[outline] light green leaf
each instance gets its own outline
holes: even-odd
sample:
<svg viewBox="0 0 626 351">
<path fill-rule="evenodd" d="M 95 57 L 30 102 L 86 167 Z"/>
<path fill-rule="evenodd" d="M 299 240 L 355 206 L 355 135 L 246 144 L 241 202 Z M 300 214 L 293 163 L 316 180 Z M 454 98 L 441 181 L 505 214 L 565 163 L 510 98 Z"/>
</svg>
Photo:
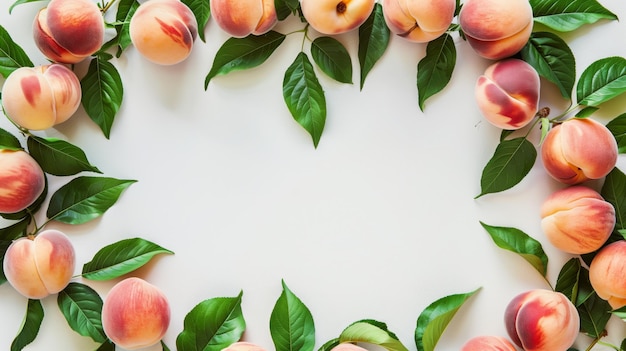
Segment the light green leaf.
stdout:
<svg viewBox="0 0 626 351">
<path fill-rule="evenodd" d="M 272 311 L 270 318 L 270 331 L 275 347 L 276 351 L 312 351 L 315 344 L 315 330 L 313 318 L 309 310 L 299 298 L 291 292 L 283 281 L 282 284 L 283 290 Z"/>
<path fill-rule="evenodd" d="M 456 47 L 453 39 L 451 35 L 446 33 L 436 39 L 431 41 L 427 45 L 425 57 L 420 60 L 417 67 L 417 84 L 419 105 L 422 112 L 425 107 L 425 101 L 445 88 L 449 82 L 453 73 L 456 63 Z"/>
<path fill-rule="evenodd" d="M 97 292 L 88 286 L 80 283 L 72 282 L 63 290 L 57 295 L 57 302 L 59 307 L 70 327 L 79 334 L 90 338 L 99 343 L 104 343 L 107 339 L 102 326 L 101 318 L 103 302 Z"/>
<path fill-rule="evenodd" d="M 594 23 L 601 19 L 617 20 L 617 16 L 605 8 L 595 0 L 529 0 L 533 9 L 533 15 L 535 22 L 545 25 L 555 30 L 563 32 L 576 30 L 584 25 Z"/>
<path fill-rule="evenodd" d="M 367 76 L 378 60 L 382 57 L 388 46 L 390 39 L 390 30 L 385 21 L 381 4 L 377 2 L 372 12 L 368 18 L 359 28 L 359 40 L 358 55 L 360 66 L 360 89 L 362 90 Z"/>
<path fill-rule="evenodd" d="M 23 150 L 19 140 L 12 134 L 5 130 L 1 128 L 0 129 L 0 149 L 9 150 Z"/>
<path fill-rule="evenodd" d="M 65 176 L 74 175 L 84 171 L 101 173 L 98 168 L 90 164 L 83 150 L 72 144 L 63 140 L 52 138 L 46 138 L 35 136 L 29 136 L 27 143 L 28 149 L 31 155 L 40 165 L 45 172 L 57 176 Z"/>
<path fill-rule="evenodd" d="M 352 84 L 352 64 L 350 56 L 345 47 L 335 38 L 327 36 L 317 37 L 312 43 L 311 48 L 311 54 L 318 67 L 331 78 L 339 82 L 344 83 Z"/>
<path fill-rule="evenodd" d="M 207 24 L 211 14 L 209 3 L 209 0 L 180 0 L 190 8 L 196 20 L 198 28 L 198 34 L 200 38 L 203 42 L 206 42 L 205 37 L 205 28 Z"/>
<path fill-rule="evenodd" d="M 26 313 L 18 334 L 11 344 L 10 351 L 19 351 L 35 340 L 44 317 L 44 311 L 40 300 L 29 299 L 28 302 Z"/>
<path fill-rule="evenodd" d="M 577 112 L 575 115 L 576 118 L 587 118 L 592 116 L 595 112 L 599 110 L 599 108 L 597 107 L 589 106 L 587 107 L 586 107 Z"/>
<path fill-rule="evenodd" d="M 21 67 L 33 67 L 34 65 L 25 52 L 17 43 L 15 43 L 5 28 L 0 25 L 0 74 L 6 79 L 12 72 Z"/>
<path fill-rule="evenodd" d="M 362 342 L 380 346 L 389 351 L 407 351 L 408 349 L 401 343 L 396 335 L 390 331 L 385 323 L 380 322 L 373 320 L 363 320 L 353 323 L 343 330 L 339 338 L 339 343 L 347 343 L 345 342 L 355 343 Z"/>
<path fill-rule="evenodd" d="M 611 132 L 617 141 L 619 153 L 623 154 L 626 153 L 626 112 L 610 121 L 606 126 Z"/>
<path fill-rule="evenodd" d="M 588 106 L 597 106 L 614 98 L 626 92 L 626 58 L 622 57 L 608 57 L 596 61 L 584 70 L 578 82 L 577 89 L 577 101 L 579 105 Z"/>
</svg>

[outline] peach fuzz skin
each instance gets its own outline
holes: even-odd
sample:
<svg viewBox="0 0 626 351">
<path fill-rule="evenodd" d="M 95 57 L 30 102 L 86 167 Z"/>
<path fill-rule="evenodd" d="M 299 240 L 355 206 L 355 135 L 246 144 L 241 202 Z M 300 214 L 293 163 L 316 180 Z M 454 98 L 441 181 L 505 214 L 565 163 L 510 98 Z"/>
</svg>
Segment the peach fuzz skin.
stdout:
<svg viewBox="0 0 626 351">
<path fill-rule="evenodd" d="M 43 192 L 45 187 L 45 175 L 39 164 L 26 152 L 21 150 L 4 150 L 0 149 L 0 213 L 17 213 L 27 208 L 36 201 Z"/>
<path fill-rule="evenodd" d="M 272 29 L 278 21 L 274 3 L 274 0 L 242 0 L 238 1 L 224 0 L 210 0 L 211 16 L 222 30 L 234 37 L 239 38 L 245 37 L 249 35 L 260 35 L 265 33 Z"/>
<path fill-rule="evenodd" d="M 384 18 L 387 25 L 393 33 L 410 41 L 419 43 L 423 43 L 431 41 L 437 38 L 447 31 L 454 17 L 456 6 L 456 0 L 383 0 L 382 5 Z"/>
<path fill-rule="evenodd" d="M 41 299 L 51 294 L 58 293 L 66 287 L 71 279 L 75 268 L 75 252 L 73 246 L 67 236 L 58 230 L 46 230 L 33 237 L 26 237 L 15 240 L 9 247 L 6 252 L 3 263 L 4 272 L 9 283 L 21 294 L 30 299 Z"/>
<path fill-rule="evenodd" d="M 100 10 L 94 2 L 89 0 L 51 0 L 47 7 L 41 10 L 36 17 L 33 26 L 33 33 L 36 45 L 45 56 L 55 62 L 72 64 L 80 62 L 100 49 L 104 41 L 104 22 Z"/>
<path fill-rule="evenodd" d="M 566 350 L 572 346 L 578 335 L 580 324 L 579 315 L 575 307 L 566 296 L 561 293 L 544 289 L 535 289 L 520 294 L 512 299 L 505 309 L 504 321 L 507 332 L 513 343 L 527 351 L 545 351 Z"/>
<path fill-rule="evenodd" d="M 264 348 L 258 345 L 253 343 L 240 341 L 241 342 L 236 342 L 221 350 L 222 351 L 266 351 Z"/>
<path fill-rule="evenodd" d="M 521 50 L 528 41 L 533 28 L 533 15 L 531 6 L 528 0 L 466 0 L 459 15 L 459 22 L 468 42 L 477 54 L 487 59 L 498 60 L 512 56 Z"/>
<path fill-rule="evenodd" d="M 510 130 L 522 128 L 532 121 L 537 112 L 540 94 L 540 77 L 534 68 L 524 61 L 517 59 L 506 59 L 490 65 L 478 79 L 475 88 L 475 98 L 482 114 L 490 123 L 499 128 Z"/>
<path fill-rule="evenodd" d="M 541 156 L 544 168 L 550 176 L 562 183 L 570 185 L 578 184 L 593 179 L 599 179 L 605 177 L 616 165 L 618 153 L 617 143 L 611 132 L 602 124 L 590 118 L 573 118 L 553 127 L 548 133 L 541 147 Z"/>
<path fill-rule="evenodd" d="M 198 34 L 198 27 L 197 22 L 191 10 L 183 3 L 178 0 L 148 0 L 140 5 L 131 19 L 129 27 L 129 32 L 132 43 L 138 52 L 145 58 L 154 63 L 161 65 L 172 65 L 182 62 L 190 55 L 195 40 Z"/>
<path fill-rule="evenodd" d="M 503 337 L 495 336 L 477 336 L 467 341 L 463 346 L 460 351 L 516 351 L 515 347 L 508 340 Z"/>
<path fill-rule="evenodd" d="M 102 326 L 107 337 L 115 344 L 127 350 L 135 350 L 156 344 L 163 338 L 169 326 L 170 320 L 170 308 L 166 296 L 155 286 L 140 278 L 132 277 L 118 282 L 108 293 L 103 303 L 102 316 Z"/>
<path fill-rule="evenodd" d="M 311 27 L 322 34 L 331 35 L 339 34 L 351 31 L 357 28 L 367 20 L 374 8 L 375 4 L 375 0 L 302 0 L 301 5 L 302 13 Z"/>
<path fill-rule="evenodd" d="M 626 306 L 626 241 L 620 240 L 607 245 L 600 250 L 593 259 L 589 267 L 589 279 L 592 286 L 600 298 L 608 301 L 612 308 L 617 309 Z"/>
<path fill-rule="evenodd" d="M 544 202 L 541 209 L 541 224 L 543 231 L 551 243 L 560 250 L 573 254 L 586 254 L 597 250 L 604 244 L 613 231 L 616 221 L 615 209 L 612 204 L 604 200 L 600 194 L 591 188 L 578 185 L 559 190 L 550 195 Z"/>
<path fill-rule="evenodd" d="M 16 124 L 26 129 L 33 130 L 44 130 L 66 121 L 76 112 L 81 102 L 81 92 L 80 81 L 73 71 L 60 64 L 52 64 L 33 68 L 29 67 L 21 67 L 11 73 L 6 80 L 2 88 L 2 101 L 6 115 Z"/>
</svg>

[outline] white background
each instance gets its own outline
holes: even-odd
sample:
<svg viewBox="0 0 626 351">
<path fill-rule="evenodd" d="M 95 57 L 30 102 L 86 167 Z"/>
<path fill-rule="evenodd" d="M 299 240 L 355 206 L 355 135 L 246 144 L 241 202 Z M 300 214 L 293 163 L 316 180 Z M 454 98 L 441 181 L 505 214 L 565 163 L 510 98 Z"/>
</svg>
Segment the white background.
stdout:
<svg viewBox="0 0 626 351">
<path fill-rule="evenodd" d="M 123 78 L 124 102 L 108 141 L 81 109 L 69 122 L 39 134 L 60 137 L 81 147 L 105 176 L 138 180 L 102 218 L 80 226 L 49 224 L 69 234 L 77 252 L 77 274 L 101 247 L 126 238 L 143 237 L 175 252 L 174 256 L 160 256 L 135 274 L 162 288 L 171 303 L 172 321 L 164 340 L 172 350 L 186 314 L 201 300 L 243 292 L 242 309 L 248 326 L 243 338 L 273 350 L 269 329 L 270 312 L 281 292 L 281 279 L 309 307 L 315 320 L 317 348 L 353 322 L 367 318 L 383 321 L 411 351 L 416 348 L 413 338 L 417 316 L 430 303 L 447 295 L 482 289 L 459 311 L 439 342 L 437 350 L 458 350 L 467 339 L 481 334 L 506 335 L 502 320 L 504 308 L 513 296 L 532 288 L 549 288 L 543 278 L 518 256 L 496 247 L 479 223 L 519 228 L 542 242 L 550 260 L 547 277 L 553 285 L 562 264 L 570 258 L 551 247 L 540 230 L 539 207 L 546 196 L 562 186 L 548 177 L 539 160 L 524 181 L 511 190 L 474 199 L 479 192 L 481 171 L 497 146 L 500 131 L 483 120 L 473 99 L 474 82 L 490 62 L 479 57 L 457 37 L 458 61 L 449 87 L 426 102 L 425 112 L 418 110 L 415 67 L 424 54 L 425 45 L 410 43 L 394 36 L 386 53 L 371 72 L 361 92 L 358 85 L 357 32 L 336 37 L 351 51 L 355 85 L 338 84 L 316 70 L 328 102 L 328 119 L 319 147 L 315 149 L 308 134 L 291 117 L 282 99 L 282 75 L 301 49 L 302 34 L 292 34 L 266 63 L 257 68 L 214 78 L 206 92 L 203 88 L 204 78 L 210 69 L 216 52 L 228 36 L 211 21 L 206 29 L 207 43 L 198 40 L 188 61 L 166 68 L 147 62 L 131 47 L 114 63 Z M 603 21 L 563 35 L 576 55 L 578 74 L 595 59 L 626 54 L 626 23 Z M 56 295 L 42 300 L 46 315 L 38 338 L 27 350 L 91 350 L 98 345 L 70 330 L 56 306 Z M 37 65 L 47 63 L 32 42 L 31 23 L 42 2 L 17 6 L 10 16 L 7 9 L 13 1 L 3 0 L 0 5 L 0 22 Z M 0 349 L 7 350 L 19 329 L 27 301 L 5 283 L 0 288 Z M 555 114 L 567 107 L 551 84 L 544 83 L 541 106 L 551 106 Z M 626 110 L 626 98 L 621 97 L 603 107 L 595 117 L 605 123 Z M 622 19 L 626 18 L 626 4 L 620 0 L 600 1 Z M 612 321 L 610 340 L 617 345 L 626 334 L 622 321 Z M 114 282 L 98 283 L 79 279 L 105 296 Z M 275 28 L 283 33 L 302 26 L 292 19 Z M 70 179 L 51 177 L 50 193 Z M 585 349 L 590 341 L 580 336 L 577 347 Z M 0 119 L 0 127 L 17 132 L 6 120 Z M 619 168 L 626 170 L 625 158 L 620 155 Z"/>
</svg>

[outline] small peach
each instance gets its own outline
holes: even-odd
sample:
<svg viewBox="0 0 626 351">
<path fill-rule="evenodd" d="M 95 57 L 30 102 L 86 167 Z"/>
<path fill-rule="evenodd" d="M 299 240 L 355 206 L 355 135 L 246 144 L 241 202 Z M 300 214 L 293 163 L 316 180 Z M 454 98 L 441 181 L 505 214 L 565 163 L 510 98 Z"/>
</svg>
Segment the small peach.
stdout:
<svg viewBox="0 0 626 351">
<path fill-rule="evenodd" d="M 178 0 L 148 0 L 140 5 L 131 19 L 129 27 L 130 38 L 134 46 L 142 56 L 152 62 L 162 65 L 172 65 L 183 61 L 190 55 L 195 40 L 198 34 L 198 25 L 193 13 L 188 6 Z"/>
<path fill-rule="evenodd" d="M 601 249 L 594 257 L 589 267 L 589 279 L 592 286 L 600 298 L 608 301 L 612 308 L 617 309 L 626 306 L 626 241 L 620 240 L 607 245 Z"/>
<path fill-rule="evenodd" d="M 239 341 L 241 342 L 236 342 L 221 350 L 222 351 L 266 351 L 265 348 L 253 343 Z"/>
<path fill-rule="evenodd" d="M 616 165 L 618 153 L 617 143 L 615 138 L 606 126 L 590 118 L 573 118 L 553 127 L 548 133 L 541 147 L 541 156 L 544 167 L 549 175 L 562 183 L 571 185 L 578 184 L 591 179 L 599 179 L 605 177 Z"/>
<path fill-rule="evenodd" d="M 0 149 L 0 213 L 17 213 L 27 208 L 36 201 L 43 192 L 45 187 L 45 176 L 43 171 L 39 164 L 26 152 L 21 150 L 10 150 Z"/>
<path fill-rule="evenodd" d="M 368 351 L 368 350 L 362 347 L 352 343 L 348 342 L 342 342 L 332 348 L 331 351 Z"/>
<path fill-rule="evenodd" d="M 33 237 L 23 237 L 12 242 L 5 254 L 3 265 L 4 272 L 8 282 L 21 294 L 30 299 L 41 299 L 51 294 L 58 293 L 68 285 L 74 272 L 75 266 L 75 254 L 73 246 L 67 236 L 58 230 L 46 230 Z"/>
<path fill-rule="evenodd" d="M 536 115 L 538 108 L 540 88 L 540 79 L 538 74 L 532 66 L 524 61 L 517 59 L 508 59 L 494 63 L 487 68 L 482 76 L 478 78 L 475 89 L 475 98 L 479 108 L 486 119 L 495 126 L 504 129 L 512 130 L 521 128 L 527 125 Z"/>
<path fill-rule="evenodd" d="M 118 282 L 108 293 L 103 303 L 102 314 L 102 326 L 107 337 L 115 344 L 127 350 L 133 350 L 154 345 L 162 339 L 168 329 L 170 321 L 170 308 L 167 298 L 160 289 L 140 278 L 132 277 Z"/>
<path fill-rule="evenodd" d="M 272 29 L 278 21 L 275 7 L 274 0 L 241 0 L 237 1 L 223 0 L 210 0 L 211 15 L 220 28 L 233 37 L 240 38 L 250 35 L 260 35 L 265 33 Z"/>
<path fill-rule="evenodd" d="M 446 32 L 453 20 L 456 7 L 456 0 L 383 0 L 382 5 L 384 18 L 387 25 L 393 33 L 410 41 L 421 43 L 432 41 Z"/>
<path fill-rule="evenodd" d="M 506 338 L 497 336 L 478 336 L 473 338 L 472 338 L 465 343 L 461 349 L 461 351 L 516 351 L 515 347 Z"/>
<path fill-rule="evenodd" d="M 302 0 L 301 3 L 302 14 L 313 29 L 323 34 L 334 35 L 348 32 L 357 28 L 367 20 L 374 8 L 375 4 L 375 0 Z"/>
</svg>

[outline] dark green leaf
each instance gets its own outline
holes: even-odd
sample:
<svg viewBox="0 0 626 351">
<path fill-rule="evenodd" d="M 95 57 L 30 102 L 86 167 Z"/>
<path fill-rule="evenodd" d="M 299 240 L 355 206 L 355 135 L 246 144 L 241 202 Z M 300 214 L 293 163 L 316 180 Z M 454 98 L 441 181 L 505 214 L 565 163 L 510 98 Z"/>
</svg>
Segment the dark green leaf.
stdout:
<svg viewBox="0 0 626 351">
<path fill-rule="evenodd" d="M 180 0 L 190 8 L 194 15 L 197 23 L 198 29 L 198 34 L 200 38 L 203 42 L 206 42 L 205 37 L 205 28 L 207 24 L 211 14 L 209 3 L 209 0 Z"/>
<path fill-rule="evenodd" d="M 588 106 L 597 106 L 618 96 L 626 92 L 626 58 L 622 57 L 608 57 L 594 62 L 588 67 L 582 73 L 577 86 L 577 101 L 579 105 Z"/>
<path fill-rule="evenodd" d="M 242 292 L 236 298 L 215 298 L 204 301 L 194 307 L 186 316 L 184 320 L 184 329 L 178 336 L 176 340 L 177 351 L 219 351 L 233 343 L 239 341 L 245 329 L 245 321 L 242 314 L 241 308 Z"/>
<path fill-rule="evenodd" d="M 572 258 L 566 262 L 559 273 L 556 285 L 555 290 L 564 294 L 577 306 L 581 306 L 594 292 L 594 291 L 589 282 L 588 276 L 588 272 L 581 264 L 579 258 Z"/>
<path fill-rule="evenodd" d="M 1 128 L 0 129 L 0 149 L 9 150 L 21 150 L 23 149 L 18 139 L 14 135 L 7 131 Z"/>
<path fill-rule="evenodd" d="M 541 243 L 520 230 L 515 228 L 492 226 L 479 222 L 488 233 L 496 245 L 501 248 L 515 253 L 519 255 L 534 267 L 542 276 L 546 276 L 547 270 L 548 258 L 543 249 Z"/>
<path fill-rule="evenodd" d="M 12 72 L 21 67 L 33 67 L 33 64 L 23 49 L 16 43 L 13 40 L 4 27 L 0 26 L 0 74 L 6 79 Z"/>
<path fill-rule="evenodd" d="M 315 330 L 313 318 L 309 310 L 299 298 L 291 292 L 283 281 L 282 284 L 283 290 L 272 311 L 270 318 L 270 331 L 275 347 L 276 351 L 312 351 L 315 344 Z"/>
<path fill-rule="evenodd" d="M 333 349 L 333 348 L 341 343 L 339 338 L 336 338 L 332 339 L 323 344 L 318 350 L 319 351 L 329 351 Z"/>
<path fill-rule="evenodd" d="M 286 71 L 283 82 L 283 96 L 286 104 L 293 118 L 311 135 L 315 147 L 317 147 L 322 135 L 326 118 L 326 102 L 324 92 L 318 80 L 311 63 L 307 56 L 304 52 L 300 52 L 294 61 Z"/>
<path fill-rule="evenodd" d="M 101 173 L 96 167 L 91 165 L 87 159 L 85 153 L 78 147 L 63 140 L 52 138 L 46 138 L 35 136 L 29 136 L 27 143 L 30 154 L 40 165 L 45 172 L 57 176 L 65 176 L 74 175 L 84 171 Z"/>
<path fill-rule="evenodd" d="M 596 293 L 593 293 L 584 303 L 577 307 L 578 313 L 579 311 L 581 325 L 580 326 L 582 332 L 592 338 L 598 338 L 605 335 L 605 328 L 607 323 L 611 316 L 611 307 L 608 302 L 598 297 Z"/>
<path fill-rule="evenodd" d="M 104 343 L 107 339 L 102 326 L 101 318 L 103 302 L 97 292 L 88 286 L 80 283 L 72 282 L 63 290 L 57 295 L 57 302 L 59 307 L 70 327 L 79 334 L 90 338 L 99 343 Z"/>
<path fill-rule="evenodd" d="M 125 239 L 100 249 L 94 256 L 92 260 L 84 265 L 82 271 L 82 277 L 93 280 L 108 280 L 116 278 L 133 271 L 149 262 L 155 256 L 159 254 L 173 254 L 173 252 L 149 241 L 139 238 L 133 238 L 129 239 Z"/>
<path fill-rule="evenodd" d="M 343 330 L 339 338 L 339 343 L 357 343 L 362 342 L 380 346 L 389 351 L 407 351 L 408 349 L 401 343 L 396 335 L 390 331 L 385 323 L 380 322 L 373 320 L 363 320 L 353 323 Z"/>
<path fill-rule="evenodd" d="M 617 16 L 606 9 L 595 0 L 529 0 L 533 9 L 533 14 L 535 22 L 540 23 L 560 32 L 572 31 L 584 25 L 594 23 L 601 19 L 609 19 L 616 20 Z"/>
<path fill-rule="evenodd" d="M 441 298 L 430 304 L 418 317 L 415 333 L 415 340 L 418 350 L 425 351 L 433 351 L 441 336 L 452 319 L 465 302 L 478 291 L 478 289 L 471 292 L 451 295 Z"/>
<path fill-rule="evenodd" d="M 165 344 L 163 340 L 161 340 L 161 343 L 160 341 L 162 348 L 162 350 L 165 351 L 170 351 L 170 348 Z"/>
<path fill-rule="evenodd" d="M 377 2 L 372 12 L 368 18 L 359 28 L 359 40 L 358 55 L 360 66 L 360 88 L 362 91 L 365 80 L 371 70 L 387 49 L 390 39 L 390 30 L 385 21 L 381 4 Z"/>
<path fill-rule="evenodd" d="M 46 0 L 17 0 L 11 5 L 9 9 L 9 13 L 11 13 L 14 8 L 15 7 L 19 5 L 27 3 L 44 1 Z"/>
<path fill-rule="evenodd" d="M 29 299 L 25 317 L 20 328 L 20 331 L 11 344 L 11 351 L 19 351 L 35 340 L 44 317 L 44 311 L 40 300 Z"/>
<path fill-rule="evenodd" d="M 453 39 L 451 35 L 446 33 L 436 39 L 431 41 L 427 44 L 425 57 L 420 60 L 417 69 L 417 85 L 420 110 L 424 110 L 426 100 L 442 90 L 446 87 L 450 80 L 456 64 L 456 47 Z"/>
<path fill-rule="evenodd" d="M 47 217 L 67 224 L 81 224 L 97 218 L 106 212 L 110 207 L 116 203 L 122 192 L 132 184 L 136 182 L 135 180 L 121 180 L 112 178 L 100 177 L 86 177 L 82 176 L 74 179 L 59 189 L 52 195 L 47 212 Z"/>
<path fill-rule="evenodd" d="M 331 78 L 342 83 L 352 83 L 352 64 L 349 53 L 339 41 L 332 37 L 326 36 L 316 38 L 312 43 L 311 48 L 311 54 L 318 67 Z"/>
<path fill-rule="evenodd" d="M 109 340 L 106 340 L 105 342 L 100 345 L 96 351 L 116 351 L 116 347 L 114 343 Z"/>
<path fill-rule="evenodd" d="M 601 190 L 601 194 L 603 198 L 614 206 L 616 215 L 616 220 L 615 229 L 619 231 L 620 230 L 626 229 L 626 195 L 626 176 L 619 168 L 614 168 L 606 177 Z"/>
<path fill-rule="evenodd" d="M 262 65 L 282 43 L 286 36 L 275 31 L 270 31 L 260 36 L 250 35 L 244 38 L 230 38 L 219 48 L 216 54 L 210 71 L 205 79 L 205 90 L 206 90 L 212 78 L 218 75 L 223 75 L 235 71 L 248 69 Z"/>
<path fill-rule="evenodd" d="M 297 11 L 301 3 L 297 0 L 275 0 L 274 2 L 277 14 L 277 18 L 281 21 L 287 18 L 291 14 L 296 14 Z"/>
<path fill-rule="evenodd" d="M 625 113 L 608 122 L 606 126 L 611 132 L 614 136 L 618 144 L 618 149 L 620 154 L 626 153 L 626 113 Z"/>
<path fill-rule="evenodd" d="M 521 182 L 530 171 L 536 161 L 537 151 L 533 144 L 525 138 L 521 137 L 513 139 L 501 141 L 497 147 L 492 157 L 483 170 L 481 178 L 481 192 L 476 198 L 491 193 L 495 193 L 509 189 Z"/>
<path fill-rule="evenodd" d="M 117 11 L 116 16 L 116 21 L 122 25 L 116 26 L 118 51 L 116 56 L 119 57 L 124 50 L 132 44 L 129 31 L 130 24 L 130 20 L 139 6 L 139 2 L 136 0 L 120 0 Z"/>
</svg>

